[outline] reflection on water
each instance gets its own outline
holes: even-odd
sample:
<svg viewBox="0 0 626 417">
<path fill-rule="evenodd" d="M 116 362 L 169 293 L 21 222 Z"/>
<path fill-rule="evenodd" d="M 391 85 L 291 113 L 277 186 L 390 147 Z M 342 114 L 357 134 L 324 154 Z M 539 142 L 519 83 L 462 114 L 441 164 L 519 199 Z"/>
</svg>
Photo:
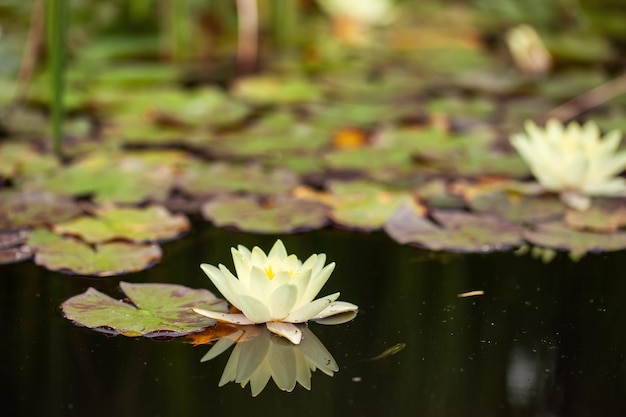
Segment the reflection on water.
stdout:
<svg viewBox="0 0 626 417">
<path fill-rule="evenodd" d="M 307 325 L 297 325 L 302 333 L 302 339 L 299 345 L 295 345 L 283 338 L 273 334 L 265 326 L 253 325 L 232 327 L 233 332 L 219 339 L 201 360 L 202 362 L 211 360 L 223 353 L 230 347 L 235 344 L 219 383 L 220 387 L 229 382 L 239 383 L 244 388 L 249 382 L 252 396 L 257 396 L 266 386 L 271 376 L 279 389 L 289 392 L 293 391 L 297 383 L 309 390 L 311 389 L 311 375 L 317 368 L 331 377 L 339 369 L 335 360 L 319 339 L 314 335 Z"/>
</svg>

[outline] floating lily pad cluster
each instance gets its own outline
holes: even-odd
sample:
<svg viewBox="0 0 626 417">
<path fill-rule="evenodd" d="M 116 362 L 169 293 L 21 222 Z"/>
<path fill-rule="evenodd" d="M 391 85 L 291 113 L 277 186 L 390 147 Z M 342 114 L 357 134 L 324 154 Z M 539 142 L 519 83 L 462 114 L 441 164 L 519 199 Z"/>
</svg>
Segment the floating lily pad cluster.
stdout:
<svg viewBox="0 0 626 417">
<path fill-rule="evenodd" d="M 385 50 L 317 49 L 306 55 L 302 67 L 312 72 L 268 68 L 262 74 L 235 79 L 226 90 L 209 85 L 188 88 L 175 83 L 175 71 L 152 71 L 142 62 L 143 77 L 132 77 L 137 62 L 112 66 L 108 71 L 90 71 L 79 67 L 90 60 L 79 56 L 68 74 L 69 95 L 82 89 L 68 121 L 65 149 L 69 160 L 60 162 L 51 157 L 40 128 L 46 97 L 27 96 L 28 105 L 0 116 L 0 129 L 10 134 L 0 145 L 0 263 L 15 262 L 33 257 L 36 263 L 53 270 L 84 275 L 106 276 L 140 270 L 160 261 L 160 243 L 182 236 L 190 227 L 189 217 L 221 227 L 255 233 L 282 234 L 332 227 L 365 232 L 382 231 L 398 242 L 435 250 L 478 252 L 512 249 L 528 243 L 574 253 L 626 249 L 624 199 L 596 199 L 589 212 L 571 212 L 554 195 L 537 193 L 526 181 L 531 173 L 507 141 L 510 134 L 521 131 L 526 118 L 541 123 L 557 106 L 608 80 L 598 66 L 615 67 L 620 56 L 600 38 L 596 55 L 587 56 L 561 38 L 547 42 L 560 69 L 543 77 L 531 77 L 514 69 L 509 57 L 478 41 L 481 31 L 442 10 L 438 21 L 455 20 L 455 31 L 427 24 L 388 27 Z M 588 113 L 603 129 L 623 125 L 626 102 L 617 98 Z M 569 118 L 577 115 L 562 107 L 553 115 Z M 434 38 L 438 47 L 419 41 Z"/>
</svg>

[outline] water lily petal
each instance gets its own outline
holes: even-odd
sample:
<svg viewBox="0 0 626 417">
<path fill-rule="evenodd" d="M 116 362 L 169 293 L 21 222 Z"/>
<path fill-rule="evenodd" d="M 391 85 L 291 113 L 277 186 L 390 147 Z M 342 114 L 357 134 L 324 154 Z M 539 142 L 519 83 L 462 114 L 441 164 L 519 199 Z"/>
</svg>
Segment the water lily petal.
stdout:
<svg viewBox="0 0 626 417">
<path fill-rule="evenodd" d="M 296 303 L 298 295 L 298 289 L 296 285 L 290 284 L 279 286 L 270 296 L 269 299 L 270 312 L 273 320 L 281 320 L 287 316 Z"/>
<path fill-rule="evenodd" d="M 297 309 L 289 314 L 284 320 L 284 321 L 292 323 L 302 323 L 307 321 L 316 316 L 321 312 L 339 297 L 340 292 L 324 297 L 318 299 Z"/>
<path fill-rule="evenodd" d="M 298 291 L 297 298 L 297 303 L 291 308 L 298 308 L 311 301 L 311 300 L 304 302 L 303 301 L 307 289 L 310 284 L 310 282 L 312 275 L 312 269 L 305 269 L 307 270 L 302 270 L 300 274 L 293 281 L 296 286 Z"/>
<path fill-rule="evenodd" d="M 223 313 L 199 308 L 192 308 L 193 311 L 206 317 L 208 317 L 218 321 L 223 322 L 241 325 L 249 325 L 256 323 L 242 314 Z"/>
<path fill-rule="evenodd" d="M 275 287 L 274 283 L 268 276 L 265 271 L 261 269 L 257 266 L 253 266 L 250 273 L 249 291 L 247 292 L 250 294 L 254 294 L 254 296 L 261 300 L 267 300 L 269 296 Z"/>
<path fill-rule="evenodd" d="M 265 268 L 268 262 L 268 259 L 266 255 L 259 247 L 256 246 L 252 249 L 251 254 L 251 264 L 258 267 L 263 268 L 261 269 Z"/>
<path fill-rule="evenodd" d="M 348 302 L 340 301 L 335 301 L 327 307 L 314 317 L 312 318 L 313 320 L 325 318 L 331 316 L 338 314 L 355 311 L 358 310 L 358 306 L 354 304 Z"/>
<path fill-rule="evenodd" d="M 324 318 L 316 319 L 311 319 L 318 324 L 327 325 L 336 325 L 343 324 L 349 322 L 354 319 L 357 315 L 357 311 L 347 311 L 349 312 L 340 313 L 330 316 Z"/>
<path fill-rule="evenodd" d="M 268 259 L 280 259 L 287 258 L 288 255 L 285 247 L 283 243 L 280 239 L 277 239 L 277 240 L 271 249 L 268 255 L 267 256 Z"/>
<path fill-rule="evenodd" d="M 333 271 L 335 267 L 335 263 L 333 262 L 324 267 L 319 273 L 312 276 L 309 284 L 304 294 L 300 300 L 298 304 L 303 305 L 309 303 L 315 298 L 321 289 L 325 284 L 329 278 Z"/>
<path fill-rule="evenodd" d="M 295 345 L 299 344 L 302 338 L 302 333 L 300 329 L 295 325 L 291 323 L 281 322 L 277 322 L 273 321 L 271 322 L 267 322 L 266 325 L 269 331 L 280 336 L 285 338 Z"/>
<path fill-rule="evenodd" d="M 244 257 L 241 253 L 233 248 L 231 248 L 231 251 L 236 274 L 241 284 L 247 287 L 249 286 L 249 276 L 251 272 L 251 266 L 249 260 Z"/>
<path fill-rule="evenodd" d="M 209 264 L 201 264 L 201 268 L 225 299 L 226 298 L 232 305 L 238 306 L 238 295 L 241 291 L 239 287 L 239 282 L 226 267 L 220 264 L 219 269 Z"/>
<path fill-rule="evenodd" d="M 271 320 L 271 315 L 270 311 L 268 307 L 265 303 L 258 299 L 247 295 L 242 295 L 239 297 L 240 303 L 240 308 L 244 315 L 250 320 L 256 323 L 264 323 Z"/>
</svg>

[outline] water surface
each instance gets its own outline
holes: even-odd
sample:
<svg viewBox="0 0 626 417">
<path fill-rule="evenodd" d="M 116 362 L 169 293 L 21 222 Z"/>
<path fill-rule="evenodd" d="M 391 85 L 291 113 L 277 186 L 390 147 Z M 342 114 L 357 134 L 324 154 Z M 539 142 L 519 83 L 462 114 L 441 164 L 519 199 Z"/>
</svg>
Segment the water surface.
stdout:
<svg viewBox="0 0 626 417">
<path fill-rule="evenodd" d="M 626 337 L 624 333 L 626 285 L 626 253 L 588 256 L 576 264 L 563 255 L 549 264 L 510 253 L 478 255 L 436 254 L 398 245 L 381 234 L 368 235 L 327 230 L 282 238 L 288 250 L 303 258 L 322 251 L 338 266 L 321 294 L 342 291 L 340 299 L 360 305 L 357 319 L 344 325 L 324 326 L 313 323 L 310 328 L 337 360 L 340 370 L 331 378 L 318 371 L 313 374 L 311 392 L 297 386 L 293 393 L 280 392 L 271 381 L 258 398 L 251 397 L 249 388 L 230 383 L 219 389 L 217 385 L 230 353 L 204 363 L 199 362 L 210 346 L 193 346 L 176 341 L 161 342 L 139 338 L 111 337 L 75 326 L 60 315 L 59 304 L 91 286 L 119 298 L 118 280 L 134 282 L 167 282 L 215 290 L 199 268 L 200 262 L 223 263 L 232 269 L 229 247 L 241 244 L 269 249 L 276 238 L 199 228 L 183 240 L 166 244 L 164 261 L 147 271 L 115 278 L 85 278 L 49 272 L 30 263 L 0 267 L 0 321 L 4 336 L 1 348 L 0 383 L 3 416 L 196 416 L 303 415 L 381 416 L 386 415 L 459 416 L 626 416 Z M 401 342 L 407 346 L 379 360 L 368 360 Z M 459 299 L 458 294 L 483 289 L 484 295 Z"/>
</svg>

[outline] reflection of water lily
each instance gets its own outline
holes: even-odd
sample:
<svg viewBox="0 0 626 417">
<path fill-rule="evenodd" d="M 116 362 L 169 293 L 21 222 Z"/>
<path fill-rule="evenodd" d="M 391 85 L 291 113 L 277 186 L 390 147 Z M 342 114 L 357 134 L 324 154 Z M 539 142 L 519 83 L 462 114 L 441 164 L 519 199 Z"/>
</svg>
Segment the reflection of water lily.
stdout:
<svg viewBox="0 0 626 417">
<path fill-rule="evenodd" d="M 251 251 L 240 244 L 237 249 L 231 248 L 237 276 L 233 275 L 224 265 L 220 264 L 219 268 L 203 263 L 201 267 L 224 297 L 234 306 L 241 311 L 241 314 L 230 314 L 200 309 L 193 309 L 198 313 L 219 321 L 243 325 L 265 323 L 270 331 L 286 338 L 297 345 L 302 337 L 301 330 L 293 323 L 303 323 L 310 320 L 335 324 L 352 318 L 357 308 L 354 304 L 338 301 L 339 292 L 314 300 L 334 269 L 334 262 L 325 266 L 326 254 L 312 255 L 303 263 L 294 255 L 288 255 L 282 242 L 278 239 L 267 255 L 258 247 L 254 247 Z"/>
<path fill-rule="evenodd" d="M 617 176 L 626 166 L 626 152 L 617 152 L 621 138 L 619 131 L 611 131 L 602 140 L 598 126 L 591 121 L 582 126 L 575 122 L 571 122 L 565 127 L 557 120 L 549 120 L 544 130 L 531 122 L 526 123 L 526 134 L 516 134 L 511 137 L 511 142 L 529 166 L 533 175 L 546 190 L 560 192 L 564 202 L 574 208 L 587 209 L 591 203 L 589 196 L 626 196 L 626 180 Z"/>
<path fill-rule="evenodd" d="M 310 381 L 312 372 L 318 369 L 331 377 L 338 370 L 338 366 L 333 357 L 315 335 L 304 325 L 298 325 L 303 336 L 301 344 L 295 345 L 282 338 L 274 336 L 265 327 L 255 326 L 239 326 L 235 332 L 218 340 L 202 359 L 203 362 L 215 358 L 236 343 L 219 382 L 220 387 L 231 381 L 239 384 L 243 387 L 250 383 L 252 395 L 256 396 L 263 390 L 271 377 L 279 388 L 284 391 L 291 392 L 295 387 L 297 383 L 310 391 L 311 385 Z"/>
</svg>

